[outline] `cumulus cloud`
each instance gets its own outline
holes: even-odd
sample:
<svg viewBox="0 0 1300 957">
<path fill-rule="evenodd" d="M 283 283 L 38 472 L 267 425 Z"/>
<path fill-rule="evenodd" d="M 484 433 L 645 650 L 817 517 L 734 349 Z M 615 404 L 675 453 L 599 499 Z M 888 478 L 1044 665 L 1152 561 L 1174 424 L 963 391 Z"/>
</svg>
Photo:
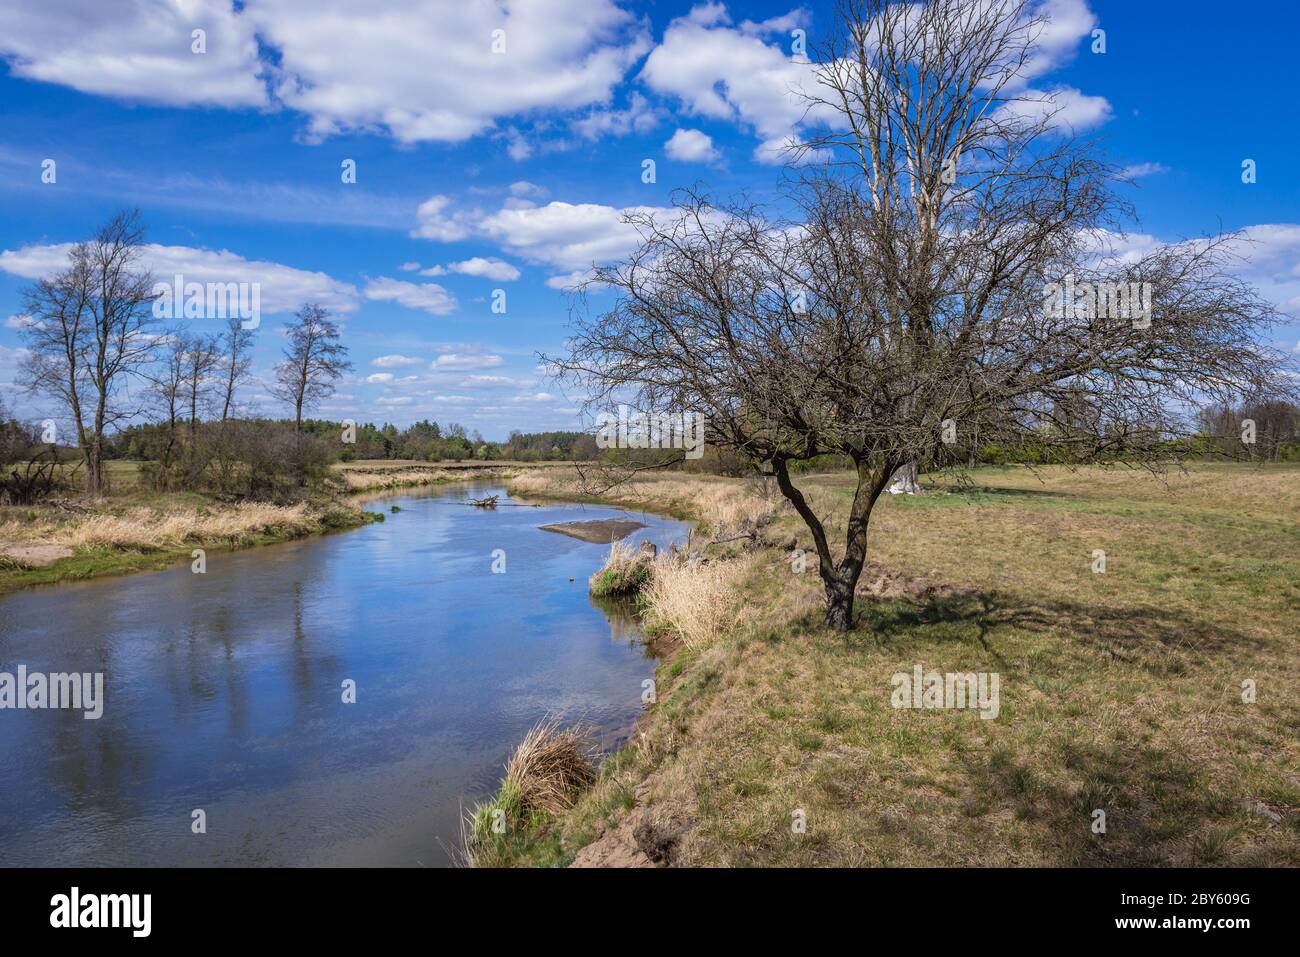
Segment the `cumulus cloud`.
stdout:
<svg viewBox="0 0 1300 957">
<path fill-rule="evenodd" d="M 763 142 L 754 157 L 765 163 L 777 161 L 771 147 L 796 135 L 808 107 L 801 91 L 815 92 L 814 65 L 792 57 L 780 44 L 766 42 L 755 24 L 747 23 L 743 29 L 734 28 L 723 4 L 703 4 L 669 23 L 661 43 L 648 56 L 639 77 L 650 89 L 680 101 L 692 114 L 736 122 L 754 130 Z"/>
<path fill-rule="evenodd" d="M 394 378 L 394 374 L 390 373 L 375 373 L 365 377 L 365 382 L 369 384 L 382 384 L 392 382 Z"/>
<path fill-rule="evenodd" d="M 411 356 L 406 356 L 398 354 L 391 354 L 378 357 L 372 360 L 371 364 L 380 368 L 401 368 L 421 365 L 424 361 L 421 357 Z"/>
<path fill-rule="evenodd" d="M 191 247 L 150 244 L 141 248 L 140 266 L 151 270 L 156 281 L 170 284 L 176 275 L 182 275 L 185 282 L 258 283 L 260 287 L 260 306 L 264 313 L 293 312 L 304 302 L 315 302 L 334 312 L 352 312 L 360 305 L 356 286 L 332 278 L 324 273 L 303 270 L 277 263 L 246 259 L 227 250 L 216 251 Z M 72 243 L 28 246 L 0 253 L 0 270 L 30 280 L 50 276 L 67 267 Z"/>
<path fill-rule="evenodd" d="M 275 89 L 279 99 L 309 116 L 309 130 L 318 137 L 348 130 L 383 129 L 402 142 L 434 141 L 457 142 L 488 130 L 500 119 L 540 109 L 573 109 L 604 101 L 650 43 L 636 19 L 612 0 L 512 0 L 499 3 L 431 3 L 426 0 L 389 0 L 382 16 L 368 17 L 363 30 L 356 27 L 356 5 L 347 0 L 248 0 L 248 10 L 263 40 L 280 52 Z M 503 31 L 505 53 L 492 52 L 495 30 Z"/>
<path fill-rule="evenodd" d="M 510 281 L 517 280 L 521 274 L 518 268 L 503 260 L 493 257 L 474 257 L 463 261 L 449 263 L 446 268 L 452 272 L 460 274 L 492 279 L 500 281 Z"/>
<path fill-rule="evenodd" d="M 0 52 L 14 76 L 68 86 L 87 93 L 176 105 L 215 105 L 231 107 L 261 107 L 269 103 L 260 62 L 253 18 L 225 0 L 136 0 L 128 5 L 47 0 L 40 3 L 7 3 L 0 6 Z M 192 53 L 194 29 L 205 30 L 206 53 Z"/>
<path fill-rule="evenodd" d="M 523 180 L 510 183 L 509 191 L 512 196 L 528 199 L 543 199 L 547 197 L 548 191 L 543 187 L 537 184 Z"/>
<path fill-rule="evenodd" d="M 643 23 L 612 0 L 503 0 L 491 3 L 431 3 L 426 0 L 387 0 L 382 16 L 372 16 L 358 29 L 356 5 L 348 0 L 248 0 L 236 6 L 225 0 L 136 0 L 129 4 L 90 3 L 85 0 L 47 0 L 39 4 L 6 4 L 0 7 L 0 52 L 16 76 L 66 85 L 90 93 L 164 104 L 263 108 L 279 102 L 306 115 L 308 135 L 317 138 L 350 131 L 383 131 L 403 142 L 458 142 L 493 129 L 500 120 L 544 109 L 568 111 L 605 103 L 628 69 L 651 45 Z M 206 53 L 191 52 L 193 29 L 206 30 Z M 493 52 L 494 38 L 503 37 L 504 52 Z"/>
<path fill-rule="evenodd" d="M 605 136 L 625 136 L 632 133 L 646 133 L 658 125 L 662 117 L 662 111 L 652 106 L 642 94 L 634 92 L 628 98 L 628 106 L 624 109 L 602 109 L 593 111 L 585 117 L 573 121 L 571 125 L 575 132 L 587 140 L 595 140 Z"/>
<path fill-rule="evenodd" d="M 498 211 L 490 213 L 453 211 L 443 205 L 440 215 L 445 219 L 453 219 L 469 234 L 495 242 L 504 252 L 561 271 L 546 280 L 546 286 L 557 289 L 569 288 L 588 279 L 592 265 L 614 262 L 625 257 L 640 245 L 642 237 L 636 226 L 623 220 L 628 214 L 649 215 L 666 220 L 678 219 L 680 212 L 669 208 L 641 206 L 621 208 L 600 204 L 553 201 L 541 206 L 522 200 L 507 200 Z M 464 267 L 465 263 L 457 263 L 447 268 Z"/>
<path fill-rule="evenodd" d="M 437 356 L 430 366 L 433 371 L 463 371 L 477 369 L 498 367 L 504 365 L 504 359 L 498 355 L 481 355 L 449 353 Z"/>
<path fill-rule="evenodd" d="M 430 197 L 420 204 L 417 210 L 417 227 L 409 234 L 414 238 L 422 238 L 446 242 L 453 242 L 467 237 L 470 232 L 470 226 L 466 220 L 465 214 L 450 211 L 453 201 L 449 196 L 439 194 Z"/>
<path fill-rule="evenodd" d="M 1252 225 L 1239 230 L 1230 241 L 1227 248 L 1233 258 L 1228 264 L 1230 270 L 1255 286 L 1260 292 L 1283 310 L 1300 318 L 1300 223 Z M 1166 244 L 1164 240 L 1150 234 L 1137 233 L 1121 234 L 1104 230 L 1094 230 L 1088 236 L 1089 246 L 1098 254 L 1125 264 L 1131 263 Z"/>
<path fill-rule="evenodd" d="M 1030 8 L 1029 15 L 1041 18 L 1035 37 L 1033 56 L 1019 69 L 1018 78 L 1019 82 L 1028 82 L 1041 75 L 1053 71 L 1072 59 L 1083 37 L 1089 36 L 1098 22 L 1086 0 L 1043 0 Z"/>
<path fill-rule="evenodd" d="M 1055 129 L 1071 131 L 1081 131 L 1103 124 L 1111 118 L 1112 112 L 1111 105 L 1105 97 L 1087 95 L 1072 87 L 1063 86 L 1048 90 L 1026 89 L 1004 104 L 999 112 L 1004 117 L 1019 117 L 1035 122 L 1046 121 Z"/>
<path fill-rule="evenodd" d="M 458 305 L 456 298 L 443 287 L 435 283 L 415 283 L 384 277 L 369 281 L 364 290 L 365 298 L 372 300 L 394 302 L 407 308 L 426 311 L 433 315 L 444 316 L 453 313 Z"/>
<path fill-rule="evenodd" d="M 594 262 L 608 262 L 625 256 L 639 245 L 640 236 L 635 227 L 622 221 L 626 210 L 606 205 L 585 203 L 579 204 L 553 201 L 543 206 L 511 209 L 504 208 L 480 220 L 477 227 L 483 234 L 499 242 L 506 251 L 529 260 L 568 270 L 586 268 Z M 671 215 L 672 210 L 636 207 L 640 211 Z"/>
<path fill-rule="evenodd" d="M 666 153 L 670 158 L 681 162 L 712 163 L 720 159 L 720 153 L 715 147 L 710 136 L 698 130 L 678 128 L 664 145 Z"/>
</svg>

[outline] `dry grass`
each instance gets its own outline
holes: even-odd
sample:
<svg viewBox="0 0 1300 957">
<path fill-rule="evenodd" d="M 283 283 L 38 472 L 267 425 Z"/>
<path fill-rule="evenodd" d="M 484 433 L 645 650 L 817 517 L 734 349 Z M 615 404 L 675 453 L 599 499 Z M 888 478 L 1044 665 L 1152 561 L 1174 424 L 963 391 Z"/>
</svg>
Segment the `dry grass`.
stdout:
<svg viewBox="0 0 1300 957">
<path fill-rule="evenodd" d="M 613 541 L 602 567 L 589 578 L 590 592 L 597 597 L 608 597 L 636 595 L 649 578 L 650 566 L 645 557 L 622 540 Z"/>
<path fill-rule="evenodd" d="M 350 490 L 354 492 L 391 489 L 441 483 L 450 481 L 458 477 L 448 469 L 415 469 L 408 468 L 396 470 L 339 469 L 339 473 Z"/>
<path fill-rule="evenodd" d="M 815 561 L 800 575 L 778 550 L 757 551 L 736 586 L 739 599 L 717 637 L 685 647 L 659 669 L 657 701 L 615 766 L 563 819 L 550 844 L 551 862 L 562 862 L 635 809 L 655 861 L 687 865 L 1300 865 L 1300 663 L 1295 625 L 1300 599 L 1300 467 L 1209 466 L 1157 478 L 1123 469 L 978 469 L 968 494 L 945 476 L 928 478 L 928 495 L 885 499 L 873 517 L 869 555 L 882 566 L 865 575 L 859 594 L 860 627 L 848 638 L 825 630 Z M 891 675 L 917 664 L 940 672 L 999 672 L 1002 710 L 994 721 L 970 712 L 898 710 L 890 706 Z M 618 492 L 622 503 L 701 515 L 711 494 L 747 495 L 742 484 L 668 475 Z M 853 488 L 847 475 L 801 477 L 839 539 Z M 813 558 L 805 529 L 783 509 L 774 532 L 796 537 Z M 1107 833 L 1091 833 L 1092 811 L 1107 810 Z M 1254 703 L 1243 702 L 1241 684 L 1249 678 L 1262 690 Z M 1106 574 L 1090 570 L 1095 548 L 1107 552 Z M 789 825 L 794 810 L 804 811 L 808 830 L 796 834 Z"/>
<path fill-rule="evenodd" d="M 55 541 L 75 549 L 103 547 L 112 548 L 173 548 L 197 542 L 235 540 L 267 532 L 306 533 L 314 527 L 318 516 L 305 503 L 283 506 L 260 503 L 243 503 L 232 506 L 201 511 L 186 510 L 176 511 L 144 507 L 129 509 L 120 515 L 96 514 L 61 529 L 55 534 Z"/>
<path fill-rule="evenodd" d="M 687 646 L 697 648 L 714 642 L 734 623 L 739 584 L 744 572 L 742 561 L 685 562 L 666 555 L 657 558 L 651 568 L 649 579 L 641 593 L 648 625 L 652 628 L 666 627 L 680 635 Z"/>
<path fill-rule="evenodd" d="M 562 727 L 559 717 L 549 715 L 533 727 L 514 750 L 506 766 L 506 775 L 498 792 L 492 799 L 476 806 L 463 818 L 460 855 L 466 865 L 482 867 L 506 866 L 520 862 L 521 857 L 555 816 L 571 810 L 581 794 L 594 784 L 598 778 L 590 736 L 580 727 Z"/>
<path fill-rule="evenodd" d="M 559 718 L 554 716 L 543 719 L 531 729 L 516 748 L 507 764 L 505 782 L 518 796 L 524 814 L 541 811 L 552 815 L 571 808 L 577 796 L 595 781 L 596 774 L 589 737 L 579 728 L 562 728 Z"/>
<path fill-rule="evenodd" d="M 50 543 L 78 550 L 107 549 L 162 550 L 203 543 L 236 543 L 254 536 L 269 534 L 295 535 L 308 533 L 318 527 L 322 516 L 320 509 L 304 503 L 284 506 L 262 503 L 244 503 L 226 506 L 185 504 L 168 505 L 138 505 L 80 513 L 57 513 L 45 510 L 7 518 L 0 522 L 0 540 L 12 543 Z"/>
</svg>

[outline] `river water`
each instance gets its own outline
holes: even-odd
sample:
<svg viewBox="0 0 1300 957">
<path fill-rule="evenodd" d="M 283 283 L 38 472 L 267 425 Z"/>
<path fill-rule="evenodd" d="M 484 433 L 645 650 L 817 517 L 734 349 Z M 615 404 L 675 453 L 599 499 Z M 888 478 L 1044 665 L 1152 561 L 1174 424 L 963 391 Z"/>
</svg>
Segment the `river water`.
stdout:
<svg viewBox="0 0 1300 957">
<path fill-rule="evenodd" d="M 547 523 L 629 516 L 600 506 L 554 505 L 486 511 L 460 505 L 467 497 L 506 493 L 498 486 L 471 483 L 370 499 L 366 508 L 387 513 L 385 522 L 323 537 L 207 557 L 206 574 L 189 567 L 31 590 L 0 598 L 0 672 L 104 672 L 104 716 L 93 721 L 72 710 L 0 710 L 0 865 L 447 865 L 458 842 L 461 809 L 494 792 L 510 751 L 531 725 L 549 712 L 592 725 L 606 748 L 625 738 L 641 708 L 642 681 L 655 671 L 629 615 L 593 605 L 585 584 L 609 548 L 538 529 Z M 648 525 L 627 541 L 684 541 L 685 525 L 653 516 L 631 515 Z M 344 703 L 344 682 L 355 681 L 356 703 Z M 492 572 L 496 549 L 504 550 L 505 573 Z M 194 833 L 195 810 L 202 810 L 207 833 Z"/>
</svg>

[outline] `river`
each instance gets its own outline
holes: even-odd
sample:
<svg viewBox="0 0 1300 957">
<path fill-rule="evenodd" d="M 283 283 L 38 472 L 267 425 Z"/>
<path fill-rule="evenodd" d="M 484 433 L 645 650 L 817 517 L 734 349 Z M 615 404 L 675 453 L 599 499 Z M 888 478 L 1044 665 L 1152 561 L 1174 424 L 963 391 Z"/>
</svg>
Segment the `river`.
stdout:
<svg viewBox="0 0 1300 957">
<path fill-rule="evenodd" d="M 345 532 L 231 553 L 209 553 L 203 575 L 184 565 L 168 570 L 30 590 L 0 598 L 0 672 L 104 672 L 104 712 L 97 721 L 71 710 L 0 710 L 0 865 L 88 866 L 189 865 L 443 866 L 453 862 L 462 808 L 494 792 L 512 747 L 537 720 L 550 712 L 591 724 L 606 749 L 624 740 L 641 708 L 642 681 L 655 672 L 630 616 L 593 605 L 586 583 L 608 548 L 539 529 L 540 524 L 626 515 L 609 507 L 569 505 L 481 510 L 457 503 L 505 490 L 483 481 L 368 499 L 366 508 L 386 513 L 386 521 Z M 627 540 L 666 543 L 685 539 L 685 524 L 653 516 L 633 515 L 648 525 Z M 348 681 L 355 682 L 355 703 L 343 702 Z"/>
</svg>

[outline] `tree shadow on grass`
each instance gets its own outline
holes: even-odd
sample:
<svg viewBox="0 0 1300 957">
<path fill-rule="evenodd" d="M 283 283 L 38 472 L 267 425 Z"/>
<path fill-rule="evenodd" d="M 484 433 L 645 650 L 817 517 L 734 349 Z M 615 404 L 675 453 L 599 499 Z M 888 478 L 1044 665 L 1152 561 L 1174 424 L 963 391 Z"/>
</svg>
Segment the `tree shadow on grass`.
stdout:
<svg viewBox="0 0 1300 957">
<path fill-rule="evenodd" d="M 1086 605 L 1055 599 L 1028 601 L 997 593 L 947 590 L 910 598 L 864 599 L 858 629 L 866 628 L 886 644 L 918 629 L 931 629 L 939 625 L 966 625 L 988 653 L 1004 664 L 992 637 L 998 631 L 1009 628 L 1035 633 L 1052 633 L 1083 647 L 1102 652 L 1117 661 L 1138 666 L 1159 674 L 1177 673 L 1201 656 L 1263 647 L 1258 638 L 1220 624 L 1194 619 L 1149 606 L 1113 607 Z"/>
<path fill-rule="evenodd" d="M 962 811 L 972 819 L 1010 811 L 1031 844 L 1058 866 L 1135 866 L 1204 865 L 1226 863 L 1245 822 L 1241 811 L 1230 798 L 1215 790 L 1205 770 L 1182 756 L 1153 747 L 1101 746 L 1066 742 L 1053 760 L 1043 753 L 1018 754 L 1005 747 L 969 751 L 959 756 L 970 786 Z"/>
</svg>

